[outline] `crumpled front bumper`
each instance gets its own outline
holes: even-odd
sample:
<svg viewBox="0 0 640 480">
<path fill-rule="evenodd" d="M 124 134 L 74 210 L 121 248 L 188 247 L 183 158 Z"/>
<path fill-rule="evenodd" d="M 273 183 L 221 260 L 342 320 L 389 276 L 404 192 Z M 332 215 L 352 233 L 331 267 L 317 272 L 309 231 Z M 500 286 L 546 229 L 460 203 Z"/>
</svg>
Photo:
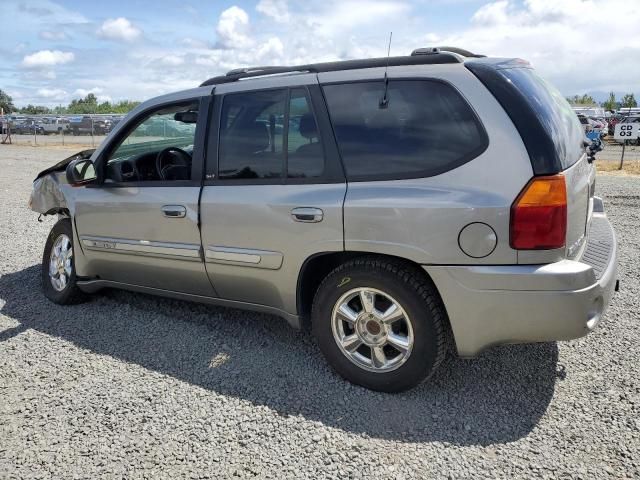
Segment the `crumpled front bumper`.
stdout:
<svg viewBox="0 0 640 480">
<path fill-rule="evenodd" d="M 459 356 L 470 357 L 493 345 L 509 343 L 525 343 L 574 339 L 585 335 L 597 326 L 609 303 L 617 284 L 617 243 L 614 231 L 604 212 L 595 212 L 592 218 L 586 247 L 579 260 L 564 260 L 544 265 L 464 266 L 424 266 L 436 284 L 448 313 Z"/>
</svg>

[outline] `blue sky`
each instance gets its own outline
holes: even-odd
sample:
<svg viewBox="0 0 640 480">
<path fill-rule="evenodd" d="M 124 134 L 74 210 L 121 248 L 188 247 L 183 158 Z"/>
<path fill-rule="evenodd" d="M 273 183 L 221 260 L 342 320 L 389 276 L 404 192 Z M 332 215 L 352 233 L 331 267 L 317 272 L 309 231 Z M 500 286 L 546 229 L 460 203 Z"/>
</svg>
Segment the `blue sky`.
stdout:
<svg viewBox="0 0 640 480">
<path fill-rule="evenodd" d="M 287 64 L 384 55 L 389 31 L 393 31 L 392 54 L 401 55 L 421 46 L 454 45 L 484 54 L 525 58 L 567 95 L 588 92 L 640 92 L 640 35 L 628 33 L 638 31 L 640 1 L 623 0 L 381 0 L 267 0 L 245 1 L 164 0 L 146 1 L 14 0 L 2 3 L 2 28 L 0 32 L 0 88 L 10 93 L 19 107 L 28 103 L 58 105 L 91 92 L 106 100 L 143 99 L 199 84 L 202 80 L 230 69 L 248 65 Z"/>
</svg>

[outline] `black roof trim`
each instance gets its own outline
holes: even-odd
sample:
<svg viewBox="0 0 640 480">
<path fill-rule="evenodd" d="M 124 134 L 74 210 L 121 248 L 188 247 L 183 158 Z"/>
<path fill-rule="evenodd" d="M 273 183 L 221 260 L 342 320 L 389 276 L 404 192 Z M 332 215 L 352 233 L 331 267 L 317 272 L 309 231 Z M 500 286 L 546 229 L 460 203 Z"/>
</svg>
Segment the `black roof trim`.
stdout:
<svg viewBox="0 0 640 480">
<path fill-rule="evenodd" d="M 242 79 L 276 74 L 310 72 L 315 73 L 348 70 L 371 68 L 390 66 L 397 66 L 462 63 L 461 59 L 454 53 L 441 51 L 423 55 L 419 55 L 350 60 L 291 66 L 272 66 L 244 68 L 233 70 L 224 75 L 211 78 L 204 82 L 200 86 L 207 86 L 233 82 Z"/>
</svg>

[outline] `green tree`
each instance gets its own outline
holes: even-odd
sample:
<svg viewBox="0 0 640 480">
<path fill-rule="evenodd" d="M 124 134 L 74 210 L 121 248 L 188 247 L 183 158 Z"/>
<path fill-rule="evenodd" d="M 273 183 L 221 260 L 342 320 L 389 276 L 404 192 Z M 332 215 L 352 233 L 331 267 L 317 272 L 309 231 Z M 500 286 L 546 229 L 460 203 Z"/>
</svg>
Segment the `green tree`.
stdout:
<svg viewBox="0 0 640 480">
<path fill-rule="evenodd" d="M 575 105 L 596 105 L 596 103 L 594 99 L 589 95 L 585 94 L 581 95 L 583 96 L 575 95 L 572 97 L 568 97 L 567 100 L 570 104 Z"/>
<path fill-rule="evenodd" d="M 626 108 L 633 108 L 638 106 L 637 102 L 633 93 L 631 93 L 623 96 L 621 100 L 621 107 Z"/>
<path fill-rule="evenodd" d="M 77 114 L 92 114 L 99 113 L 108 114 L 112 113 L 119 114 L 126 114 L 141 103 L 140 102 L 127 100 L 123 100 L 116 103 L 112 103 L 107 101 L 99 103 L 95 94 L 90 93 L 83 98 L 77 99 L 73 99 L 66 107 L 61 105 L 51 108 L 44 106 L 34 105 L 30 104 L 22 108 L 18 109 L 13 105 L 11 97 L 0 89 L 0 107 L 4 108 L 5 113 L 17 111 L 24 114 Z"/>
<path fill-rule="evenodd" d="M 15 110 L 15 106 L 13 104 L 13 100 L 11 96 L 10 96 L 2 90 L 0 88 L 0 106 L 6 114 L 13 112 Z"/>
<path fill-rule="evenodd" d="M 52 113 L 50 109 L 44 106 L 38 106 L 30 104 L 26 105 L 28 106 L 19 109 L 20 113 L 25 114 L 37 115 L 40 114 L 47 114 Z"/>
<path fill-rule="evenodd" d="M 97 98 L 94 93 L 89 93 L 85 98 L 77 99 L 73 99 L 69 105 L 68 112 L 74 114 L 86 114 L 97 113 L 98 104 L 97 102 Z"/>
<path fill-rule="evenodd" d="M 607 110 L 614 111 L 618 108 L 618 104 L 616 100 L 616 97 L 614 92 L 610 92 L 609 97 L 607 101 L 603 102 L 602 106 Z"/>
<path fill-rule="evenodd" d="M 137 101 L 124 100 L 112 105 L 112 109 L 110 113 L 116 113 L 125 114 L 132 110 L 141 103 Z"/>
</svg>

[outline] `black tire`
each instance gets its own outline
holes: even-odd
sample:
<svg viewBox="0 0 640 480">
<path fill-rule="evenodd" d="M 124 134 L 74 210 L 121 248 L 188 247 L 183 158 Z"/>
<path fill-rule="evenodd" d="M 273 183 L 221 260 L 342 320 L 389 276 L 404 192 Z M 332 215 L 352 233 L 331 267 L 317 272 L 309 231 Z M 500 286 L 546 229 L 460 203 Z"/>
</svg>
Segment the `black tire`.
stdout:
<svg viewBox="0 0 640 480">
<path fill-rule="evenodd" d="M 54 226 L 48 236 L 44 250 L 42 264 L 42 284 L 44 293 L 47 298 L 57 304 L 64 305 L 79 303 L 85 299 L 85 295 L 78 287 L 76 283 L 76 275 L 73 254 L 71 257 L 71 271 L 65 286 L 60 290 L 55 289 L 49 274 L 50 262 L 53 247 L 57 239 L 62 235 L 66 235 L 70 242 L 73 253 L 73 234 L 71 222 L 67 217 L 58 221 Z"/>
<path fill-rule="evenodd" d="M 312 324 L 313 332 L 326 359 L 336 372 L 349 381 L 373 390 L 388 392 L 399 392 L 415 387 L 431 376 L 446 356 L 449 331 L 446 311 L 434 286 L 425 274 L 411 264 L 374 257 L 360 257 L 345 263 L 335 269 L 326 277 L 317 290 L 312 307 Z M 332 314 L 337 301 L 344 295 L 359 287 L 368 287 L 384 292 L 397 301 L 409 317 L 413 333 L 413 347 L 406 361 L 394 370 L 382 372 L 374 372 L 357 365 L 342 351 L 334 337 L 332 326 Z"/>
</svg>

